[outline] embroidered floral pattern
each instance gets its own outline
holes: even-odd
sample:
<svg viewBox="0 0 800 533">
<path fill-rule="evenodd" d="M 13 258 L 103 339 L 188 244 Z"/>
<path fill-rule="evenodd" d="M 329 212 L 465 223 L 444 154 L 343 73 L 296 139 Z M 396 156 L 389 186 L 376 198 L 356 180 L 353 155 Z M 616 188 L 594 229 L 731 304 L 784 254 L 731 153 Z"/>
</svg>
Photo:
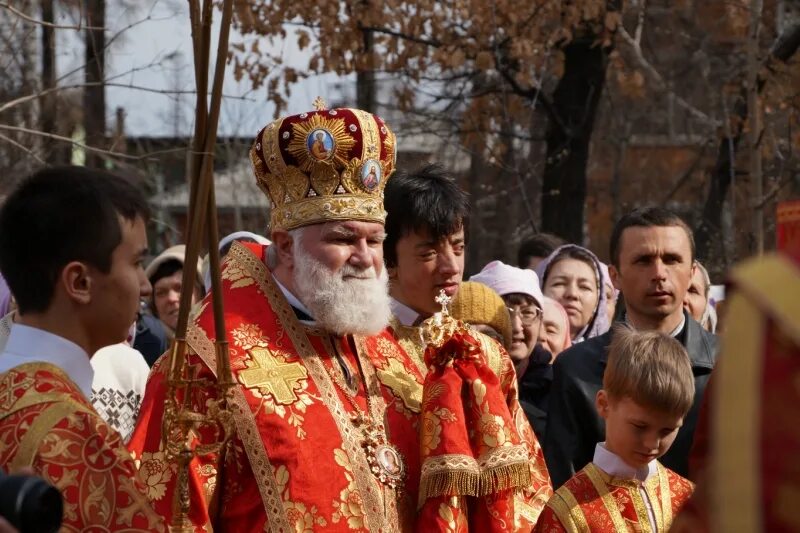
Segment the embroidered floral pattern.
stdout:
<svg viewBox="0 0 800 533">
<path fill-rule="evenodd" d="M 454 413 L 446 408 L 442 407 L 431 411 L 426 411 L 423 416 L 422 422 L 423 426 L 420 433 L 422 454 L 428 456 L 435 449 L 439 446 L 442 429 L 442 420 L 454 423 L 457 419 Z"/>
<path fill-rule="evenodd" d="M 287 487 L 289 482 L 290 475 L 286 466 L 282 465 L 276 469 L 273 469 L 289 523 L 294 529 L 295 533 L 313 533 L 315 530 L 315 526 L 326 527 L 327 523 L 324 517 L 319 516 L 319 512 L 316 506 L 307 507 L 307 505 L 301 502 L 292 501 L 290 498 L 290 492 Z"/>
<path fill-rule="evenodd" d="M 365 526 L 365 520 L 363 502 L 358 492 L 354 481 L 352 469 L 348 456 L 342 449 L 334 449 L 334 455 L 335 461 L 345 470 L 344 474 L 348 482 L 348 486 L 340 492 L 339 499 L 332 504 L 336 510 L 332 518 L 334 523 L 338 523 L 343 520 L 346 520 L 348 527 L 353 530 L 363 529 Z"/>
<path fill-rule="evenodd" d="M 235 345 L 245 350 L 248 350 L 256 346 L 266 346 L 268 341 L 258 325 L 250 323 L 244 323 L 231 331 L 231 336 Z"/>
<path fill-rule="evenodd" d="M 176 464 L 167 461 L 164 452 L 160 451 L 154 453 L 144 452 L 141 458 L 137 459 L 136 463 L 139 468 L 140 475 L 146 484 L 148 500 L 154 501 L 162 499 L 166 492 L 167 484 L 171 479 L 176 470 Z"/>
<path fill-rule="evenodd" d="M 247 287 L 255 283 L 255 281 L 244 268 L 232 261 L 226 261 L 222 274 L 222 279 L 225 280 L 231 281 L 231 289 L 237 289 Z"/>
</svg>

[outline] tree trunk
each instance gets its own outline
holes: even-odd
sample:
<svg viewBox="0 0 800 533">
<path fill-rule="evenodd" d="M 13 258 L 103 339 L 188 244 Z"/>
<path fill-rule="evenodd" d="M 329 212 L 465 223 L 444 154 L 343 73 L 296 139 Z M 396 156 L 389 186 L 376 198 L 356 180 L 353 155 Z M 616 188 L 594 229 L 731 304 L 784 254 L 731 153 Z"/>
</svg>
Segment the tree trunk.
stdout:
<svg viewBox="0 0 800 533">
<path fill-rule="evenodd" d="M 721 234 L 723 206 L 732 182 L 735 155 L 743 133 L 743 126 L 748 117 L 747 96 L 746 88 L 742 88 L 734 105 L 732 117 L 737 117 L 729 137 L 723 137 L 719 144 L 716 161 L 710 176 L 709 189 L 703 211 L 703 215 L 696 230 L 696 239 L 699 261 L 704 262 L 722 253 L 718 246 L 721 240 L 717 238 Z M 794 24 L 786 29 L 776 40 L 766 61 L 768 66 L 771 61 L 787 62 L 800 47 L 800 24 Z M 759 77 L 756 88 L 759 93 L 763 90 L 765 78 Z"/>
<path fill-rule="evenodd" d="M 104 28 L 105 22 L 105 0 L 86 0 L 87 29 L 85 35 L 85 80 L 87 85 L 84 89 L 83 98 L 84 125 L 86 133 L 86 145 L 93 147 L 105 148 L 106 124 L 105 88 L 104 84 L 105 62 L 105 49 L 106 45 Z M 89 151 L 86 156 L 86 166 L 96 166 L 102 165 L 102 160 L 95 152 Z"/>
<path fill-rule="evenodd" d="M 364 47 L 365 66 L 357 72 L 356 87 L 357 108 L 373 113 L 376 113 L 376 91 L 375 82 L 374 61 L 372 55 L 374 52 L 374 36 L 372 31 L 368 30 L 362 30 Z"/>
<path fill-rule="evenodd" d="M 553 95 L 554 110 L 561 122 L 551 119 L 548 125 L 546 136 L 547 147 L 542 189 L 542 231 L 553 233 L 575 243 L 582 243 L 584 239 L 584 208 L 587 186 L 587 166 L 593 125 L 604 85 L 609 49 L 597 45 L 591 40 L 587 39 L 573 42 L 564 48 L 565 61 L 564 72 Z"/>
<path fill-rule="evenodd" d="M 55 87 L 56 74 L 55 51 L 55 35 L 53 25 L 55 20 L 53 0 L 41 0 L 41 15 L 43 23 L 42 28 L 42 59 L 41 68 L 42 88 L 45 92 Z M 55 133 L 56 115 L 56 95 L 51 93 L 43 96 L 41 105 L 40 124 L 41 131 L 48 133 Z M 45 154 L 48 160 L 52 161 L 51 154 Z"/>
</svg>

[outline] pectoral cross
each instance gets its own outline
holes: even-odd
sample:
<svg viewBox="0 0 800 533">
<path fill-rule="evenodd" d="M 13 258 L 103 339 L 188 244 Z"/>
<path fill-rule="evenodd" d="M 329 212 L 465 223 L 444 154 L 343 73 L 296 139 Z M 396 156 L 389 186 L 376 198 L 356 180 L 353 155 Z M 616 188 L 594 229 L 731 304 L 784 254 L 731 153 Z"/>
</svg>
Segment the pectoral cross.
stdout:
<svg viewBox="0 0 800 533">
<path fill-rule="evenodd" d="M 452 298 L 447 295 L 443 289 L 439 291 L 439 295 L 435 299 L 436 303 L 441 304 L 441 313 L 445 316 L 449 316 L 448 306 L 451 302 Z"/>
<path fill-rule="evenodd" d="M 252 359 L 248 364 L 248 368 L 239 372 L 239 380 L 248 388 L 257 388 L 272 395 L 277 403 L 287 405 L 297 401 L 297 396 L 294 389 L 300 381 L 307 378 L 307 370 L 301 363 L 297 362 L 290 363 L 282 362 L 266 348 L 255 347 L 248 351 Z"/>
</svg>

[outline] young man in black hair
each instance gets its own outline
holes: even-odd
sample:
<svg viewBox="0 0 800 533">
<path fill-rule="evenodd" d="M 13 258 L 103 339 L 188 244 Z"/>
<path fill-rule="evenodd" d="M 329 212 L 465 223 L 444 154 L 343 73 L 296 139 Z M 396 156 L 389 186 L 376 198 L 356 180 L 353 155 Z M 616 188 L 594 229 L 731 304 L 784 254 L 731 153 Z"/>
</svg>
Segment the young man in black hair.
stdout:
<svg viewBox="0 0 800 533">
<path fill-rule="evenodd" d="M 64 528 L 77 531 L 164 530 L 164 524 L 150 506 L 136 468 L 118 433 L 105 423 L 89 402 L 93 378 L 90 356 L 103 347 L 124 341 L 136 318 L 141 294 L 149 289 L 141 262 L 147 248 L 145 225 L 149 215 L 146 200 L 131 183 L 109 174 L 79 167 L 64 167 L 41 170 L 22 183 L 7 199 L 0 214 L 0 267 L 18 304 L 18 315 L 0 358 L 0 389 L 6 392 L 0 407 L 0 468 L 11 471 L 27 466 L 59 488 L 65 500 Z"/>
<path fill-rule="evenodd" d="M 426 372 L 417 326 L 422 321 L 442 308 L 436 299 L 442 289 L 451 298 L 455 296 L 463 277 L 465 256 L 466 232 L 469 216 L 468 196 L 442 167 L 430 164 L 412 173 L 396 175 L 386 186 L 384 203 L 387 211 L 384 259 L 389 277 L 389 290 L 393 315 L 392 326 L 396 336 L 406 350 L 417 362 L 424 376 Z"/>
<path fill-rule="evenodd" d="M 455 296 L 463 277 L 467 226 L 469 219 L 469 205 L 467 195 L 444 169 L 436 165 L 426 165 L 415 172 L 395 177 L 386 185 L 384 203 L 387 213 L 383 251 L 388 274 L 393 317 L 390 322 L 390 330 L 424 376 L 429 372 L 423 360 L 424 348 L 421 341 L 419 323 L 442 308 L 435 300 L 442 290 L 450 297 Z M 524 436 L 529 449 L 529 460 L 534 478 L 529 489 L 516 495 L 514 503 L 515 528 L 532 527 L 551 491 L 542 451 L 518 401 L 516 373 L 508 353 L 493 339 L 476 331 L 474 335 L 481 344 L 485 361 L 498 377 L 511 415 L 520 434 Z"/>
</svg>

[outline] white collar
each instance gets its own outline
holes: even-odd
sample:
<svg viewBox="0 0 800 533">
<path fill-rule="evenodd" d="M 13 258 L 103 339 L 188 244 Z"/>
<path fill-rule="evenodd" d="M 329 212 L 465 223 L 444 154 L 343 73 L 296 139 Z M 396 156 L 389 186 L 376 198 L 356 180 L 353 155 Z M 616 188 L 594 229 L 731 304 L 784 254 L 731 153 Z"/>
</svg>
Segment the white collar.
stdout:
<svg viewBox="0 0 800 533">
<path fill-rule="evenodd" d="M 676 328 L 671 331 L 669 335 L 672 337 L 677 337 L 683 330 L 686 323 L 686 315 L 682 313 L 682 319 L 681 321 Z"/>
<path fill-rule="evenodd" d="M 681 322 L 668 334 L 672 337 L 676 337 L 681 334 L 686 324 L 686 315 L 685 313 L 681 315 L 682 317 Z M 626 315 L 624 320 L 626 324 L 630 326 L 631 328 L 635 330 L 637 329 L 633 323 L 628 320 Z M 580 342 L 579 340 L 574 340 L 573 343 Z"/>
<path fill-rule="evenodd" d="M 400 323 L 401 325 L 409 327 L 414 325 L 420 316 L 421 315 L 406 305 L 402 303 L 393 297 L 391 297 L 390 304 L 391 312 Z"/>
<path fill-rule="evenodd" d="M 293 307 L 304 313 L 308 316 L 313 318 L 312 314 L 293 293 L 292 293 L 273 275 L 273 279 L 280 289 L 289 304 Z M 316 322 L 313 320 L 310 321 L 306 320 L 300 320 L 300 322 L 307 324 L 313 324 Z"/>
<path fill-rule="evenodd" d="M 76 384 L 87 399 L 91 398 L 94 373 L 88 354 L 78 345 L 67 339 L 44 330 L 16 323 L 11 326 L 11 330 L 4 350 L 0 355 L 0 373 L 4 373 L 12 368 L 26 363 L 37 362 L 44 362 L 54 365 L 64 372 Z"/>
<path fill-rule="evenodd" d="M 614 477 L 628 479 L 636 479 L 642 482 L 646 481 L 649 477 L 657 473 L 657 460 L 650 461 L 646 466 L 636 469 L 630 466 L 626 463 L 617 455 L 607 449 L 604 441 L 596 445 L 594 456 L 592 462 L 599 468 L 608 474 Z"/>
</svg>

